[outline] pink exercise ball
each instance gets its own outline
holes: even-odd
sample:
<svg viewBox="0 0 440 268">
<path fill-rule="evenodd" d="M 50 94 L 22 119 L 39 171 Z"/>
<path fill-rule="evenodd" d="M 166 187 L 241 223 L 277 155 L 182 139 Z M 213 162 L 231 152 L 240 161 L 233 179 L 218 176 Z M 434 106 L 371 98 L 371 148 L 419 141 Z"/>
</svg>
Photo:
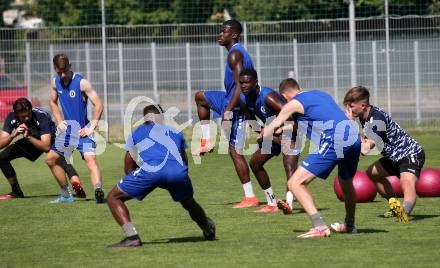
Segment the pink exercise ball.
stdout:
<svg viewBox="0 0 440 268">
<path fill-rule="evenodd" d="M 436 197 L 440 196 L 440 170 L 432 168 L 425 168 L 427 169 L 422 169 L 420 176 L 416 184 L 416 190 L 417 194 L 421 197 Z"/>
<path fill-rule="evenodd" d="M 396 197 L 403 197 L 403 191 L 401 186 L 400 179 L 396 176 L 389 176 L 385 178 L 390 182 L 390 183 L 392 187 L 393 191 L 394 192 Z"/>
<path fill-rule="evenodd" d="M 372 202 L 374 200 L 377 193 L 376 187 L 375 185 L 364 172 L 357 171 L 353 179 L 353 183 L 356 193 L 356 203 Z M 344 195 L 340 185 L 338 176 L 336 176 L 334 182 L 334 190 L 337 196 L 340 201 L 344 201 Z"/>
</svg>

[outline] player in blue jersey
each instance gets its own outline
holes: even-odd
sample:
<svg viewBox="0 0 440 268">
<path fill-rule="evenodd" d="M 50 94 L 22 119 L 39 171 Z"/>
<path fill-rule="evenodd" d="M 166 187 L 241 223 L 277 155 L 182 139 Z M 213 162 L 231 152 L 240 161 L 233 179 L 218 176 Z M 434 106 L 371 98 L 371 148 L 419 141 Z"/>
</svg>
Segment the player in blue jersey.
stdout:
<svg viewBox="0 0 440 268">
<path fill-rule="evenodd" d="M 285 102 L 282 96 L 270 88 L 259 86 L 257 72 L 253 69 L 246 69 L 241 72 L 240 77 L 241 94 L 240 98 L 242 107 L 247 119 L 255 120 L 259 120 L 259 124 L 254 127 L 259 133 L 266 123 L 267 124 L 276 117 L 281 110 Z M 259 141 L 259 147 L 252 157 L 249 164 L 266 197 L 267 203 L 259 212 L 269 213 L 278 211 L 276 198 L 273 192 L 268 174 L 264 168 L 264 164 L 271 159 L 274 155 L 278 156 L 282 150 L 281 144 L 273 141 L 267 148 L 263 148 L 263 143 Z M 296 168 L 298 160 L 298 153 L 294 148 L 295 144 L 292 139 L 287 138 L 288 144 L 283 143 L 288 146 L 288 150 L 283 150 L 283 162 L 287 179 L 292 175 Z M 290 191 L 286 192 L 286 202 L 279 200 L 278 205 L 285 214 L 292 214 L 292 205 L 294 197 Z"/>
<path fill-rule="evenodd" d="M 239 75 L 242 70 L 253 68 L 252 59 L 246 50 L 239 44 L 239 40 L 242 29 L 241 24 L 235 20 L 228 20 L 222 24 L 220 32 L 218 36 L 218 43 L 223 46 L 228 50 L 224 79 L 224 84 L 226 91 L 213 90 L 205 91 L 198 91 L 195 95 L 195 99 L 197 106 L 198 116 L 201 122 L 202 136 L 200 147 L 193 151 L 193 155 L 202 155 L 207 152 L 211 152 L 214 147 L 210 139 L 210 110 L 214 110 L 214 117 L 222 117 L 222 122 L 230 122 L 231 130 L 227 135 L 229 140 L 229 153 L 232 159 L 237 173 L 244 189 L 245 197 L 243 201 L 238 204 L 234 205 L 234 208 L 257 207 L 259 203 L 254 194 L 249 174 L 249 168 L 245 159 L 241 152 L 244 146 L 246 131 L 245 119 L 239 105 L 240 93 Z"/>
<path fill-rule="evenodd" d="M 372 148 L 377 147 L 383 157 L 372 164 L 367 168 L 367 175 L 376 183 L 377 189 L 381 196 L 387 199 L 391 210 L 387 212 L 384 216 L 389 217 L 394 215 L 398 217 L 401 222 L 408 222 L 408 216 L 414 208 L 417 196 L 415 186 L 425 161 L 425 154 L 423 148 L 408 134 L 396 123 L 392 119 L 386 112 L 377 107 L 370 105 L 369 100 L 370 95 L 368 89 L 362 86 L 358 86 L 350 89 L 346 94 L 344 98 L 344 105 L 346 105 L 349 117 L 354 119 L 358 118 L 364 130 L 365 137 L 362 144 L 362 154 L 366 155 Z M 403 207 L 398 200 L 397 200 L 390 184 L 386 177 L 392 175 L 399 177 L 401 182 L 404 198 Z"/>
<path fill-rule="evenodd" d="M 104 203 L 104 193 L 102 189 L 102 184 L 101 173 L 96 158 L 96 144 L 93 138 L 93 133 L 101 116 L 103 110 L 103 106 L 99 97 L 89 81 L 85 79 L 80 75 L 71 71 L 71 67 L 68 57 L 63 54 L 58 54 L 52 59 L 57 76 L 51 82 L 50 106 L 56 121 L 59 133 L 47 156 L 46 161 L 58 183 L 63 188 L 67 187 L 67 181 L 56 160 L 63 154 L 67 159 L 76 148 L 81 154 L 90 172 L 90 180 L 94 188 L 96 203 Z M 94 106 L 93 119 L 89 122 L 87 115 L 87 102 L 89 99 Z M 69 196 L 61 195 L 56 199 L 50 203 L 64 203 L 73 202 Z M 62 116 L 58 104 L 58 100 L 63 112 Z M 81 187 L 81 184 L 75 187 Z"/>
<path fill-rule="evenodd" d="M 126 150 L 124 169 L 126 174 L 113 189 L 109 194 L 107 200 L 108 205 L 115 219 L 125 232 L 126 236 L 122 241 L 111 246 L 114 247 L 132 247 L 141 246 L 142 242 L 136 230 L 131 221 L 125 202 L 134 198 L 142 200 L 157 187 L 167 189 L 174 201 L 180 202 L 183 208 L 187 210 L 191 218 L 201 229 L 205 238 L 209 240 L 215 240 L 215 224 L 205 213 L 201 206 L 193 199 L 193 190 L 191 181 L 188 175 L 188 161 L 185 150 L 186 143 L 182 133 L 175 129 L 162 124 L 163 120 L 163 109 L 158 105 L 149 105 L 144 108 L 145 123 L 127 137 Z M 140 159 L 136 163 L 134 159 Z"/>
<path fill-rule="evenodd" d="M 307 232 L 298 236 L 298 238 L 325 237 L 330 235 L 330 229 L 325 223 L 317 209 L 312 196 L 308 189 L 308 184 L 316 177 L 326 179 L 335 166 L 338 165 L 338 173 L 345 198 L 345 205 L 346 215 L 344 223 L 335 223 L 330 226 L 335 232 L 356 233 L 355 222 L 356 195 L 353 185 L 352 180 L 357 168 L 360 152 L 361 143 L 358 131 L 353 121 L 349 120 L 344 113 L 327 93 L 317 90 L 303 91 L 295 80 L 290 78 L 282 81 L 280 85 L 280 93 L 288 102 L 283 108 L 275 120 L 264 129 L 263 135 L 265 139 L 271 139 L 274 132 L 292 115 L 298 124 L 298 132 L 306 134 L 307 138 L 317 145 L 317 150 L 308 155 L 290 178 L 288 182 L 289 191 L 293 191 L 296 198 L 310 217 L 313 227 Z"/>
</svg>

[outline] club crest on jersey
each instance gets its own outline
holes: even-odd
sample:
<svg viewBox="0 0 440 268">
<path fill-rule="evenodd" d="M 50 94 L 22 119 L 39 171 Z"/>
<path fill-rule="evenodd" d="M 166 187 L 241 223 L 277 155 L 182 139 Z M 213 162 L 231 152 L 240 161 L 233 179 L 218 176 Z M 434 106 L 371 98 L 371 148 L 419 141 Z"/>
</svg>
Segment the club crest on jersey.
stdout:
<svg viewBox="0 0 440 268">
<path fill-rule="evenodd" d="M 263 114 L 267 114 L 266 113 L 264 106 L 261 106 L 260 110 Z"/>
<path fill-rule="evenodd" d="M 76 96 L 76 92 L 74 90 L 70 90 L 69 92 L 69 96 L 72 98 L 74 98 Z"/>
</svg>

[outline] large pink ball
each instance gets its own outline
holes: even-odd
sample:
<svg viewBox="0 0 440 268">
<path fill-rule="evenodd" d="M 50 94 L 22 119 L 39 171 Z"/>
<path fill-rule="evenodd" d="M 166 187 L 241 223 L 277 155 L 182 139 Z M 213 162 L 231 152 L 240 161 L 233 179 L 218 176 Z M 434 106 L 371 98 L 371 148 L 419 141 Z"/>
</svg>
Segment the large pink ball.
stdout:
<svg viewBox="0 0 440 268">
<path fill-rule="evenodd" d="M 356 202 L 359 203 L 370 202 L 374 200 L 377 193 L 376 187 L 375 185 L 364 172 L 357 171 L 353 179 L 353 183 L 356 193 Z M 337 196 L 340 201 L 344 201 L 344 195 L 340 185 L 338 176 L 336 176 L 334 182 L 334 190 Z"/>
<path fill-rule="evenodd" d="M 389 176 L 385 178 L 390 182 L 390 183 L 392 187 L 393 191 L 394 192 L 396 197 L 403 197 L 403 191 L 401 186 L 400 179 L 396 176 Z"/>
<path fill-rule="evenodd" d="M 432 168 L 425 168 L 427 169 L 422 169 L 419 180 L 417 181 L 416 186 L 416 190 L 417 194 L 421 197 L 436 197 L 440 196 L 440 170 Z"/>
</svg>

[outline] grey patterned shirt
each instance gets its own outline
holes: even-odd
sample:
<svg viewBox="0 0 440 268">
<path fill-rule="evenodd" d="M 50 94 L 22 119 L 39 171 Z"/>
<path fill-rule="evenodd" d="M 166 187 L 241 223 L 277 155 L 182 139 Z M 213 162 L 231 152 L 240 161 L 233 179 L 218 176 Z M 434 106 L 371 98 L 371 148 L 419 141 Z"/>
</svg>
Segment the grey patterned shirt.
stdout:
<svg viewBox="0 0 440 268">
<path fill-rule="evenodd" d="M 394 121 L 392 119 L 386 112 L 379 108 L 372 105 L 369 114 L 366 120 L 360 119 L 365 135 L 370 139 L 374 140 L 376 146 L 383 156 L 386 157 L 394 162 L 397 162 L 403 158 L 411 155 L 419 153 L 422 151 L 422 147 Z"/>
</svg>

